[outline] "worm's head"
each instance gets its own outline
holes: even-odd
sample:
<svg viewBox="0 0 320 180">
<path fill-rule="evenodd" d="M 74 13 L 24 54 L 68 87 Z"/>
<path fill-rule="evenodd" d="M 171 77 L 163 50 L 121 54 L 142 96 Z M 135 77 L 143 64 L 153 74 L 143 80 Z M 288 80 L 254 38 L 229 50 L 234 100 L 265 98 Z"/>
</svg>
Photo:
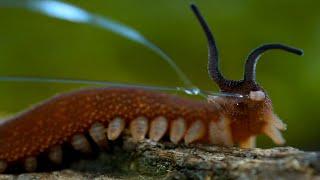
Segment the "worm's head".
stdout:
<svg viewBox="0 0 320 180">
<path fill-rule="evenodd" d="M 209 56 L 208 67 L 209 76 L 216 82 L 222 92 L 225 93 L 237 94 L 242 97 L 234 97 L 222 96 L 209 98 L 210 101 L 219 105 L 222 109 L 224 114 L 230 121 L 233 142 L 237 143 L 242 147 L 252 147 L 255 141 L 254 139 L 257 135 L 262 133 L 268 136 L 277 144 L 282 144 L 286 141 L 282 137 L 280 130 L 285 130 L 285 125 L 273 112 L 272 103 L 266 92 L 256 81 L 255 74 L 256 76 L 256 65 L 259 58 L 265 51 L 276 49 L 299 55 L 303 54 L 302 50 L 282 44 L 264 44 L 253 50 L 249 55 L 246 61 L 245 66 L 244 76 L 242 80 L 229 80 L 224 77 L 220 71 L 218 63 L 218 53 L 213 35 L 209 27 L 200 12 L 195 5 L 191 5 L 191 8 L 199 21 L 206 35 L 208 42 L 208 51 Z"/>
</svg>

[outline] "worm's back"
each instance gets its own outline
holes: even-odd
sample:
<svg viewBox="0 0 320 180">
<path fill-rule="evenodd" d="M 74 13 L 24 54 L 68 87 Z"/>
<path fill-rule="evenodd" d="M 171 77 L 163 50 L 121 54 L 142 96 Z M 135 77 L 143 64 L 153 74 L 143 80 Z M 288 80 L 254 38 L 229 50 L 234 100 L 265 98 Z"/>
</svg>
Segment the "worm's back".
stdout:
<svg viewBox="0 0 320 180">
<path fill-rule="evenodd" d="M 208 121 L 217 121 L 219 117 L 219 111 L 211 104 L 203 102 L 185 99 L 176 96 L 139 89 L 123 88 L 102 88 L 100 89 L 88 89 L 57 96 L 18 115 L 7 121 L 0 126 L 0 160 L 10 163 L 31 156 L 35 156 L 53 146 L 69 141 L 75 134 L 84 133 L 95 123 L 100 122 L 107 128 L 109 122 L 116 118 L 120 118 L 124 120 L 126 126 L 128 127 L 132 121 L 140 117 L 148 120 L 148 124 L 157 117 L 163 117 L 169 122 L 165 133 L 170 133 L 167 129 L 171 126 L 171 122 L 178 119 L 182 119 L 187 127 L 191 126 L 194 121 L 201 121 L 201 126 L 208 127 Z M 201 140 L 206 141 L 205 131 L 202 136 L 193 140 Z"/>
</svg>

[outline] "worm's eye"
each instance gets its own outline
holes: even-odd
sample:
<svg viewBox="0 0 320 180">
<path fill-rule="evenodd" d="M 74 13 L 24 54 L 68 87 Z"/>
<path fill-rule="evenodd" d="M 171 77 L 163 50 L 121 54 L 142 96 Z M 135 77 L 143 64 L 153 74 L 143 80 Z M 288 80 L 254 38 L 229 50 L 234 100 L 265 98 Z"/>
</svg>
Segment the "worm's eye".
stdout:
<svg viewBox="0 0 320 180">
<path fill-rule="evenodd" d="M 263 101 L 266 97 L 265 93 L 262 91 L 250 91 L 249 98 L 254 101 Z"/>
</svg>

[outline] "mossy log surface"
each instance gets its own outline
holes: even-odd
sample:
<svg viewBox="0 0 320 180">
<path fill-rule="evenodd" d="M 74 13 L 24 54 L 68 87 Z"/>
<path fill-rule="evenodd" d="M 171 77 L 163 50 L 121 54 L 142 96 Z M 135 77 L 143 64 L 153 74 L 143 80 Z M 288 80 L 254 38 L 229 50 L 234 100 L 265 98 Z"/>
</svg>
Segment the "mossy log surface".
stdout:
<svg viewBox="0 0 320 180">
<path fill-rule="evenodd" d="M 9 175 L 0 175 L 0 179 L 197 179 L 298 179 L 320 179 L 320 153 L 316 152 L 306 152 L 290 147 L 280 147 L 269 149 L 241 149 L 234 147 L 231 148 L 205 145 L 175 145 L 171 143 L 157 143 L 146 140 L 137 144 L 130 138 L 124 138 L 122 142 L 117 144 L 113 144 L 113 148 L 108 152 L 100 153 L 97 157 L 84 159 L 72 163 L 69 169 L 58 171 Z"/>
</svg>

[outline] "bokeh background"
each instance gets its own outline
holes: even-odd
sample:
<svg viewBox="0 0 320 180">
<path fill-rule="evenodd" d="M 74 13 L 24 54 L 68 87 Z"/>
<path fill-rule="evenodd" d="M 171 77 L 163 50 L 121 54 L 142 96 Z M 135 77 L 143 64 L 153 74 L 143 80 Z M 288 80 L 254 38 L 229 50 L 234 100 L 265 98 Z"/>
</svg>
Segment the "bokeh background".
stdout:
<svg viewBox="0 0 320 180">
<path fill-rule="evenodd" d="M 302 1 L 296 0 L 273 0 L 265 1 L 245 0 L 241 1 L 233 0 L 200 0 L 194 1 L 199 7 L 212 28 L 220 51 L 221 69 L 226 77 L 232 79 L 242 79 L 244 61 L 248 53 L 254 48 L 263 43 L 274 42 L 281 42 L 304 49 L 305 55 L 301 57 L 278 51 L 269 52 L 262 57 L 257 67 L 257 78 L 259 82 L 268 92 L 273 101 L 275 111 L 288 125 L 288 129 L 284 134 L 288 145 L 308 150 L 320 150 L 320 115 L 319 111 L 320 93 L 320 2 L 309 0 Z M 22 9 L 0 8 L 0 75 L 51 77 L 98 80 L 162 86 L 183 86 L 176 74 L 164 60 L 150 50 L 143 46 L 99 28 L 83 24 L 77 24 L 52 18 Z M 218 91 L 217 87 L 208 77 L 206 68 L 207 62 L 206 40 L 198 23 L 189 8 L 190 1 L 180 0 L 164 0 L 158 1 L 136 0 L 120 0 L 114 1 L 92 0 L 72 0 L 67 2 L 72 3 L 93 13 L 109 17 L 135 28 L 170 55 L 178 65 L 188 76 L 195 85 L 202 89 Z M 47 83 L 43 84 L 27 82 L 23 83 L 0 82 L 0 111 L 3 115 L 15 113 L 55 94 L 83 87 L 83 85 Z M 273 147 L 272 142 L 265 137 L 259 137 L 257 146 L 264 147 Z"/>
</svg>

